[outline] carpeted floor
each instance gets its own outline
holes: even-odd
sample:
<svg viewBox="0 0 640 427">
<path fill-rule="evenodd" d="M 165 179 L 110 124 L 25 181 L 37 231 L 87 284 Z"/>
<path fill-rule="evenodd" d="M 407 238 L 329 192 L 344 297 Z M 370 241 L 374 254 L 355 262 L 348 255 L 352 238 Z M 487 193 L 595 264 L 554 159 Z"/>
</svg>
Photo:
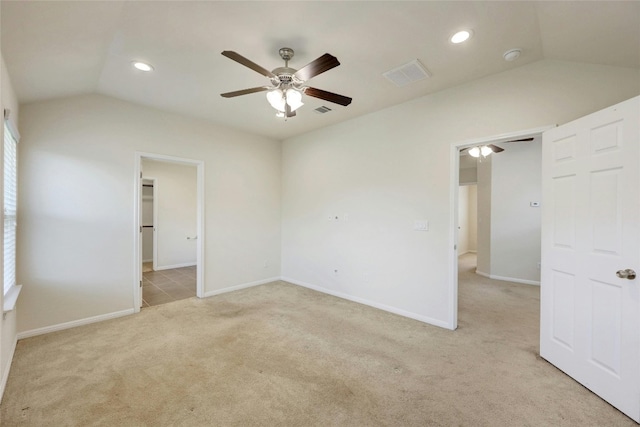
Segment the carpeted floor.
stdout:
<svg viewBox="0 0 640 427">
<path fill-rule="evenodd" d="M 140 314 L 23 340 L 18 345 L 1 408 L 0 424 L 7 426 L 486 426 L 632 426 L 636 424 L 538 356 L 539 287 L 492 281 L 473 274 L 473 256 L 461 258 L 459 317 L 459 330 L 452 332 L 282 282 L 277 282 L 201 300 L 194 298 L 145 309 Z"/>
</svg>

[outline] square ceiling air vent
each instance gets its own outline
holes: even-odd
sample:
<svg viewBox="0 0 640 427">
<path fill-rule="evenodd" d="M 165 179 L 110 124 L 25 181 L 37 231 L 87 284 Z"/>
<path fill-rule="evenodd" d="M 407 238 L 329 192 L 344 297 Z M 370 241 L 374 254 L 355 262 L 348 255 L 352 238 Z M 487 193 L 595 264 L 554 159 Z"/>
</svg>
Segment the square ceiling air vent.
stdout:
<svg viewBox="0 0 640 427">
<path fill-rule="evenodd" d="M 415 60 L 396 68 L 383 73 L 383 76 L 396 85 L 396 86 L 401 87 L 406 85 L 432 76 L 431 74 L 417 59 Z"/>
<path fill-rule="evenodd" d="M 323 106 L 316 108 L 314 111 L 320 114 L 323 114 L 333 110 L 328 107 L 324 106 Z"/>
</svg>

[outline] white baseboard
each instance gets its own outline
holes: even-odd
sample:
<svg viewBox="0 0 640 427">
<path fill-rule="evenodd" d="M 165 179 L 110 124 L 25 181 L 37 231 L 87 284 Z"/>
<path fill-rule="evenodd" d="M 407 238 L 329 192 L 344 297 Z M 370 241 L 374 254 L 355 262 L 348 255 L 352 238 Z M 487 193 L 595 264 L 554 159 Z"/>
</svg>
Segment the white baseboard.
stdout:
<svg viewBox="0 0 640 427">
<path fill-rule="evenodd" d="M 261 280 L 247 283 L 233 286 L 221 289 L 216 290 L 208 291 L 204 293 L 204 298 L 209 297 L 238 290 L 256 286 L 281 280 L 280 276 Z"/>
<path fill-rule="evenodd" d="M 177 264 L 165 266 L 157 266 L 154 271 L 171 269 L 186 267 L 195 266 L 198 264 L 194 262 L 192 263 L 187 263 Z"/>
<path fill-rule="evenodd" d="M 487 273 L 481 271 L 477 269 L 476 268 L 475 273 L 479 275 L 487 278 L 491 278 L 491 276 Z"/>
<path fill-rule="evenodd" d="M 8 379 L 9 373 L 11 366 L 14 354 L 16 349 L 18 338 L 16 337 L 12 343 L 12 347 L 9 352 L 9 356 L 6 363 L 4 367 L 3 373 L 0 385 L 0 403 L 2 399 Z"/>
<path fill-rule="evenodd" d="M 459 252 L 458 255 L 459 257 L 469 253 L 473 253 L 474 254 L 478 252 L 475 250 L 467 250 L 463 252 Z"/>
<path fill-rule="evenodd" d="M 447 329 L 453 329 L 451 325 L 444 321 L 420 315 L 390 306 L 371 301 L 365 299 L 334 291 L 318 286 L 299 281 L 288 277 L 282 277 L 281 280 L 299 286 L 311 289 L 323 293 L 347 300 L 365 305 L 402 316 Z"/>
<path fill-rule="evenodd" d="M 151 262 L 154 260 L 152 259 L 143 259 L 142 262 L 144 263 Z"/>
<path fill-rule="evenodd" d="M 35 336 L 67 329 L 103 321 L 134 314 L 134 308 L 120 311 L 72 321 L 35 329 L 24 331 L 17 334 L 17 339 L 22 339 Z"/>
<path fill-rule="evenodd" d="M 485 277 L 495 280 L 505 281 L 529 285 L 540 286 L 540 281 L 535 281 L 523 279 L 516 278 L 491 275 L 480 271 L 476 269 L 476 274 Z"/>
</svg>

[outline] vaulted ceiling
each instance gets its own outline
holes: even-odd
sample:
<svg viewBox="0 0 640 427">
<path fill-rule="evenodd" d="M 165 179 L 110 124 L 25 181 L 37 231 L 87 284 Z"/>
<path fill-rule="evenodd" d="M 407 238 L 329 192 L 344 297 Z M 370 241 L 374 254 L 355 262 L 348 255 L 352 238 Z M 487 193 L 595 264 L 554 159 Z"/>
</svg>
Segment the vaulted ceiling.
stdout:
<svg viewBox="0 0 640 427">
<path fill-rule="evenodd" d="M 210 121 L 276 139 L 282 139 L 342 121 L 470 81 L 546 58 L 640 69 L 640 1 L 516 1 L 512 2 L 462 1 L 309 1 L 289 2 L 267 1 L 62 1 L 50 2 L 1 0 L 1 49 L 19 100 L 24 103 L 81 94 L 97 93 Z M 344 107 L 306 96 L 297 116 L 286 121 L 277 118 L 262 92 L 229 99 L 220 97 L 220 93 L 269 84 L 267 78 L 221 55 L 222 50 L 233 50 L 269 70 L 285 65 L 277 53 L 282 46 L 296 50 L 289 66 L 298 69 L 326 52 L 336 55 L 341 65 L 310 80 L 310 86 L 353 97 L 352 105 Z M 433 76 L 399 88 L 381 74 L 417 58 Z M 472 29 L 473 37 L 463 44 L 453 45 L 448 38 L 459 29 Z M 130 64 L 135 60 L 147 61 L 156 69 L 150 73 L 137 72 Z M 522 49 L 521 57 L 509 63 L 503 59 L 503 52 L 513 48 Z M 322 105 L 333 109 L 322 115 L 313 110 Z"/>
</svg>

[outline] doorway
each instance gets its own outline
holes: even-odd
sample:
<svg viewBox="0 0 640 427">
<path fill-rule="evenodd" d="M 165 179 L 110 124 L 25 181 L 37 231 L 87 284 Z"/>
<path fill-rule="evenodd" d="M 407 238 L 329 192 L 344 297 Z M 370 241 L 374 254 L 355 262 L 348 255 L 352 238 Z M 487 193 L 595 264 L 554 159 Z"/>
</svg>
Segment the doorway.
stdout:
<svg viewBox="0 0 640 427">
<path fill-rule="evenodd" d="M 154 188 L 157 181 L 153 178 L 142 178 L 142 221 L 142 269 L 144 274 L 155 270 L 156 254 L 156 247 L 155 228 L 154 224 L 158 222 L 155 215 L 157 211 L 156 201 L 158 200 L 154 197 Z"/>
<path fill-rule="evenodd" d="M 204 161 L 147 153 L 136 153 L 135 220 L 135 255 L 134 308 L 136 312 L 143 306 L 156 305 L 160 303 L 169 302 L 189 296 L 203 297 L 204 293 L 203 279 L 204 275 L 203 255 L 204 249 Z M 149 264 L 149 255 L 152 254 L 151 271 L 144 271 Z M 146 301 L 152 299 L 154 303 L 150 304 Z"/>
<path fill-rule="evenodd" d="M 531 191 L 517 187 L 515 180 L 503 179 L 496 180 L 497 190 L 491 195 L 492 182 L 491 157 L 503 153 L 493 153 L 485 157 L 481 155 L 477 159 L 476 183 L 477 189 L 477 260 L 464 260 L 468 263 L 475 261 L 475 273 L 492 279 L 531 284 L 539 284 L 539 246 L 540 242 L 539 217 L 540 195 L 531 195 Z M 468 152 L 473 147 L 492 144 L 507 150 L 515 144 L 535 143 L 538 147 L 542 132 L 552 127 L 546 127 L 453 144 L 451 148 L 451 222 L 452 226 L 450 234 L 452 251 L 450 259 L 450 302 L 451 312 L 450 323 L 451 329 L 456 329 L 458 324 L 458 305 L 459 255 L 462 255 L 459 212 L 460 206 L 460 185 L 472 182 L 461 173 L 461 152 Z M 538 244 L 538 249 L 527 247 L 527 255 L 523 256 L 513 249 L 514 245 L 519 246 L 518 239 L 525 238 Z M 522 227 L 521 218 L 538 215 L 537 234 L 526 227 Z M 525 214 L 509 215 L 507 208 L 515 202 L 518 209 L 526 209 Z M 525 275 L 521 272 L 522 266 L 520 261 L 527 262 Z M 515 163 L 508 166 L 517 173 L 519 165 Z M 511 142 L 510 141 L 533 138 L 538 140 Z M 492 212 L 492 204 L 501 208 Z M 539 189 L 541 180 L 536 179 Z M 537 170 L 540 165 L 538 159 Z M 516 230 L 521 227 L 522 232 Z"/>
<path fill-rule="evenodd" d="M 465 273 L 476 273 L 477 267 L 477 185 L 475 179 L 463 182 L 463 177 L 475 176 L 473 168 L 462 168 L 462 164 L 466 161 L 461 155 L 460 184 L 458 191 L 458 253 L 459 275 Z"/>
</svg>

